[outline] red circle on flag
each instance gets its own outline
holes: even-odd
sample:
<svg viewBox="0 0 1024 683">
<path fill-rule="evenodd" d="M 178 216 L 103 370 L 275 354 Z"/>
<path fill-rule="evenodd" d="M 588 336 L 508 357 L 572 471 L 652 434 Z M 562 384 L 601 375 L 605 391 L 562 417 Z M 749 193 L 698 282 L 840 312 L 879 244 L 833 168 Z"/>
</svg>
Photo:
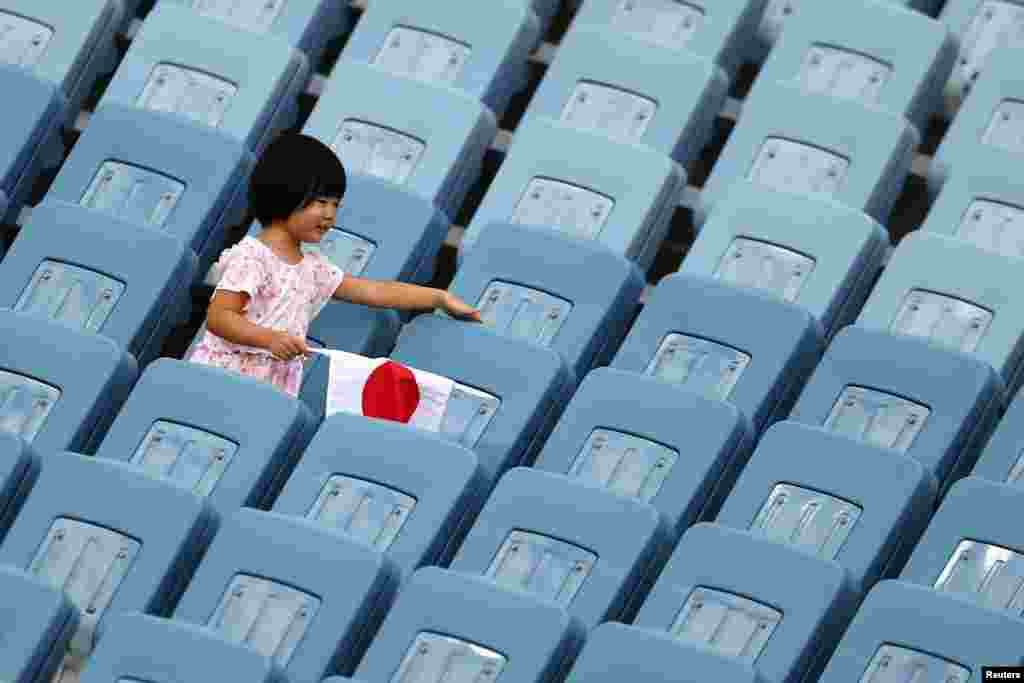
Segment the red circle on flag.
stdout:
<svg viewBox="0 0 1024 683">
<path fill-rule="evenodd" d="M 420 392 L 415 376 L 409 368 L 391 361 L 386 361 L 373 370 L 367 378 L 362 394 L 362 411 L 365 416 L 408 423 L 418 406 L 420 398 Z"/>
</svg>

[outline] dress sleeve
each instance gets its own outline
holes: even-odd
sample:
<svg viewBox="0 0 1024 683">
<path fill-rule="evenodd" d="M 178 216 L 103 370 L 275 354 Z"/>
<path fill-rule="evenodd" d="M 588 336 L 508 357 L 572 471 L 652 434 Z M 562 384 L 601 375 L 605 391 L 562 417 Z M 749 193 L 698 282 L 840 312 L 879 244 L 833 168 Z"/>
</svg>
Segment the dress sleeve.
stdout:
<svg viewBox="0 0 1024 683">
<path fill-rule="evenodd" d="M 313 306 L 314 311 L 318 312 L 331 298 L 344 279 L 345 272 L 322 256 L 317 257 L 314 267 L 314 279 L 316 286 L 316 299 Z"/>
<path fill-rule="evenodd" d="M 223 254 L 218 264 L 221 276 L 216 288 L 222 290 L 248 294 L 251 298 L 255 298 L 259 289 L 266 283 L 269 273 L 269 269 L 265 260 L 259 252 L 243 242 Z"/>
</svg>

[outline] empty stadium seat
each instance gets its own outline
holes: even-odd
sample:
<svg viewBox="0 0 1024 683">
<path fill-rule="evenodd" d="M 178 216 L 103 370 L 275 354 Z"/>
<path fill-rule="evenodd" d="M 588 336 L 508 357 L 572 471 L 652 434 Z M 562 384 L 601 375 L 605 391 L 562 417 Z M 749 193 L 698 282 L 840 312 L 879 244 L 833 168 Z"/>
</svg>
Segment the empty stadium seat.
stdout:
<svg viewBox="0 0 1024 683">
<path fill-rule="evenodd" d="M 1003 416 L 987 444 L 971 474 L 992 481 L 1017 486 L 1024 486 L 1024 453 L 1021 448 L 1024 438 L 1021 432 L 1024 427 L 1024 394 L 1018 393 Z"/>
<path fill-rule="evenodd" d="M 2 539 L 29 491 L 38 473 L 39 461 L 35 452 L 20 436 L 0 430 L 0 541 Z"/>
<path fill-rule="evenodd" d="M 242 507 L 268 508 L 316 427 L 307 407 L 265 382 L 235 375 L 216 368 L 164 358 L 148 365 L 97 451 L 97 457 L 131 463 L 153 477 L 175 483 L 207 499 L 223 517 Z"/>
<path fill-rule="evenodd" d="M 79 612 L 63 592 L 34 577 L 10 567 L 0 566 L 0 656 L 0 678 L 10 683 L 49 683 L 79 622 Z"/>
<path fill-rule="evenodd" d="M 724 680 L 736 683 L 760 683 L 764 680 L 753 667 L 702 647 L 678 641 L 665 634 L 616 623 L 609 622 L 600 625 L 589 634 L 587 641 L 565 683 L 617 683 L 628 680 L 638 683 L 701 683 Z"/>
<path fill-rule="evenodd" d="M 525 114 L 526 119 L 541 117 L 558 120 L 571 127 L 598 133 L 616 140 L 647 145 L 672 158 L 685 167 L 697 157 L 710 138 L 714 121 L 724 104 L 729 84 L 723 72 L 709 61 L 687 53 L 656 49 L 632 36 L 589 27 L 581 27 L 570 32 L 560 45 Z"/>
<path fill-rule="evenodd" d="M 527 57 L 540 38 L 540 22 L 531 7 L 521 0 L 498 0 L 486 3 L 424 3 L 413 0 L 377 0 L 360 18 L 341 55 L 341 59 L 372 63 L 398 76 L 423 81 L 432 85 L 460 90 L 480 99 L 500 117 L 504 112 L 512 95 L 527 86 Z"/>
<path fill-rule="evenodd" d="M 1018 384 L 1024 341 L 1024 301 L 1016 295 L 1019 288 L 1019 264 L 1014 260 L 935 233 L 914 232 L 903 239 L 897 247 L 890 262 L 866 303 L 858 320 L 859 325 L 925 339 L 933 344 L 970 354 L 989 363 L 1002 377 L 1012 396 Z"/>
<path fill-rule="evenodd" d="M 592 132 L 579 131 L 558 122 L 537 118 L 518 128 L 507 156 L 474 215 L 461 243 L 460 262 L 473 247 L 484 230 L 493 229 L 492 222 L 541 226 L 582 239 L 595 241 L 636 262 L 646 272 L 669 229 L 670 221 L 685 187 L 686 175 L 682 168 L 668 157 L 648 147 L 617 142 Z"/>
<path fill-rule="evenodd" d="M 653 376 L 719 400 L 731 401 L 750 419 L 756 433 L 787 411 L 817 361 L 821 351 L 821 328 L 806 311 L 758 292 L 741 289 L 709 279 L 673 274 L 661 280 L 654 290 L 611 364 L 611 368 Z"/>
<path fill-rule="evenodd" d="M 1021 30 L 1022 19 L 1020 3 L 1016 0 L 946 0 L 939 18 L 957 38 L 960 46 L 959 61 L 946 87 L 948 97 L 955 101 L 964 99 L 992 64 L 1009 48 L 1024 47 Z"/>
<path fill-rule="evenodd" d="M 737 180 L 714 210 L 681 264 L 678 272 L 712 278 L 737 286 L 759 290 L 805 309 L 820 322 L 827 337 L 857 316 L 883 263 L 890 243 L 885 229 L 863 213 L 831 201 L 769 190 L 747 181 Z"/>
<path fill-rule="evenodd" d="M 845 683 L 852 680 L 878 681 L 889 680 L 933 680 L 951 683 L 982 683 L 981 666 L 1023 664 L 1024 660 L 1019 644 L 1024 636 L 1024 621 L 975 606 L 951 596 L 940 595 L 928 589 L 898 581 L 884 581 L 871 591 L 848 629 L 820 679 L 820 683 Z"/>
<path fill-rule="evenodd" d="M 934 476 L 915 460 L 817 428 L 786 421 L 769 427 L 715 519 L 716 523 L 743 530 L 794 547 L 826 560 L 834 560 L 846 569 L 856 592 L 862 595 L 880 578 L 901 567 L 929 521 L 938 489 Z"/>
<path fill-rule="evenodd" d="M 722 655 L 753 666 L 768 680 L 793 683 L 812 677 L 842 633 L 854 607 L 846 572 L 835 561 L 826 561 L 751 534 L 703 522 L 687 530 L 634 622 L 638 627 L 666 632 L 678 640 L 703 646 Z"/>
<path fill-rule="evenodd" d="M 601 245 L 534 227 L 509 224 L 491 224 L 455 275 L 449 290 L 478 309 L 486 326 L 499 334 L 552 348 L 560 353 L 579 379 L 593 366 L 606 364 L 621 343 L 636 312 L 645 283 L 644 276 L 633 262 Z"/>
<path fill-rule="evenodd" d="M 771 189 L 797 194 L 830 197 L 835 201 L 866 213 L 880 223 L 885 224 L 910 168 L 919 137 L 917 130 L 904 117 L 820 94 L 802 92 L 797 85 L 782 84 L 770 89 L 758 89 L 745 102 L 742 116 L 714 166 L 694 213 L 696 226 L 704 223 L 712 207 L 726 196 L 735 181 L 744 178 Z"/>
<path fill-rule="evenodd" d="M 851 326 L 841 331 L 832 342 L 790 414 L 791 421 L 817 426 L 868 444 L 901 452 L 921 462 L 941 483 L 951 481 L 970 470 L 997 421 L 1005 400 L 1001 383 L 985 362 L 924 343 L 918 339 L 895 336 L 886 332 Z"/>
<path fill-rule="evenodd" d="M 276 36 L 256 34 L 229 26 L 219 20 L 199 15 L 192 9 L 161 1 L 148 15 L 98 105 L 117 102 L 146 110 L 171 112 L 195 124 L 217 128 L 244 142 L 257 156 L 277 132 L 293 125 L 298 114 L 298 97 L 308 81 L 310 68 L 307 57 Z"/>
<path fill-rule="evenodd" d="M 731 470 L 743 467 L 752 439 L 750 424 L 735 406 L 651 378 L 608 368 L 593 369 L 581 383 L 534 464 L 535 468 L 568 476 L 575 481 L 653 505 L 661 513 L 674 539 L 715 505 L 724 488 L 719 482 Z"/>
<path fill-rule="evenodd" d="M 28 443 L 39 453 L 65 449 L 91 453 L 128 394 L 138 375 L 137 361 L 110 340 L 90 333 L 73 330 L 62 324 L 22 313 L 0 310 L 0 413 L 0 431 L 13 433 Z"/>
<path fill-rule="evenodd" d="M 93 658 L 81 677 L 81 683 L 112 683 L 143 680 L 153 683 L 200 683 L 215 677 L 252 683 L 285 683 L 288 679 L 273 661 L 248 647 L 230 642 L 210 630 L 189 624 L 133 613 L 124 613 L 111 618 L 104 637 Z"/>
<path fill-rule="evenodd" d="M 273 512 L 307 519 L 358 540 L 386 554 L 405 576 L 422 565 L 445 565 L 482 503 L 487 489 L 476 455 L 469 449 L 404 424 L 341 413 L 329 417 L 318 430 L 274 505 Z"/>
<path fill-rule="evenodd" d="M 502 589 L 483 579 L 434 568 L 425 568 L 417 571 L 407 582 L 355 673 L 356 679 L 370 681 L 399 680 L 437 681 L 448 680 L 499 680 L 503 683 L 548 683 L 558 679 L 567 659 L 571 659 L 583 638 L 582 627 L 562 609 L 529 596 Z"/>
<path fill-rule="evenodd" d="M 663 561 L 667 543 L 667 530 L 653 507 L 634 499 L 608 495 L 599 489 L 581 485 L 564 476 L 529 468 L 517 468 L 504 474 L 450 565 L 453 571 L 484 576 L 506 589 L 525 592 L 545 601 L 560 605 L 579 618 L 588 630 L 603 621 L 624 618 L 642 595 L 642 580 Z"/>
<path fill-rule="evenodd" d="M 173 618 L 209 627 L 233 642 L 244 643 L 278 662 L 295 681 L 317 681 L 339 669 L 350 670 L 358 659 L 397 583 L 394 569 L 385 556 L 309 521 L 245 508 L 226 519 L 175 610 Z"/>
<path fill-rule="evenodd" d="M 0 562 L 26 571 L 65 591 L 82 613 L 82 620 L 70 644 L 67 664 L 75 671 L 93 649 L 103 615 L 136 610 L 160 616 L 168 613 L 183 589 L 213 532 L 214 515 L 202 500 L 187 491 L 152 479 L 125 465 L 64 452 L 51 453 L 43 463 L 41 474 L 30 496 L 0 548 Z"/>
<path fill-rule="evenodd" d="M 403 328 L 391 358 L 400 363 L 453 379 L 457 383 L 440 430 L 444 436 L 475 451 L 489 484 L 493 484 L 505 469 L 533 459 L 574 390 L 574 379 L 563 361 L 555 351 L 514 339 L 500 337 L 479 324 L 458 322 L 437 316 L 422 315 Z"/>
<path fill-rule="evenodd" d="M 37 206 L 0 266 L 0 306 L 61 322 L 71 328 L 99 334 L 111 338 L 144 363 L 157 354 L 172 326 L 180 322 L 196 267 L 196 256 L 180 240 L 152 229 L 68 203 L 53 200 Z"/>
<path fill-rule="evenodd" d="M 104 105 L 94 114 L 47 193 L 47 199 L 77 204 L 172 235 L 189 246 L 199 258 L 196 277 L 202 276 L 223 245 L 225 230 L 240 221 L 245 210 L 247 182 L 253 161 L 251 155 L 240 142 L 221 131 L 196 126 L 170 113 L 142 111 L 133 107 L 113 103 Z"/>
<path fill-rule="evenodd" d="M 341 61 L 335 67 L 325 89 L 304 128 L 304 132 L 324 142 L 338 154 L 348 173 L 379 177 L 434 202 L 453 220 L 456 216 L 466 194 L 479 177 L 484 156 L 496 136 L 497 124 L 494 115 L 479 99 L 461 92 L 395 76 L 373 65 L 351 61 Z"/>
</svg>

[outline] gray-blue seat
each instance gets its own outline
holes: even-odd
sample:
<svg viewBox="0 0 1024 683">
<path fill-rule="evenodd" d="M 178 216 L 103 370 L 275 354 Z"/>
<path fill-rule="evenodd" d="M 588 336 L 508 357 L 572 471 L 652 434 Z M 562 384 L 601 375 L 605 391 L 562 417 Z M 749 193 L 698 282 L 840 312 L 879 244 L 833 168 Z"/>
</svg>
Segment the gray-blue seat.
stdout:
<svg viewBox="0 0 1024 683">
<path fill-rule="evenodd" d="M 275 513 L 305 518 L 362 542 L 386 554 L 405 576 L 423 565 L 445 565 L 480 508 L 488 488 L 475 454 L 469 449 L 404 424 L 342 413 L 327 417 L 305 451 L 273 507 Z"/>
<path fill-rule="evenodd" d="M 15 517 L 37 476 L 39 469 L 39 460 L 34 450 L 20 436 L 4 431 L 0 431 L 0 541 Z"/>
<path fill-rule="evenodd" d="M 0 566 L 0 676 L 11 683 L 45 683 L 51 681 L 79 621 L 79 612 L 63 592 L 26 573 L 7 566 Z"/>
<path fill-rule="evenodd" d="M 971 474 L 992 481 L 1017 486 L 1024 486 L 1024 456 L 1020 444 L 1024 442 L 1024 394 L 1018 393 L 1011 403 L 992 434 Z"/>
<path fill-rule="evenodd" d="M 709 397 L 734 403 L 750 419 L 756 433 L 787 412 L 819 358 L 822 344 L 820 325 L 805 311 L 793 305 L 755 291 L 745 290 L 709 279 L 677 274 L 661 279 L 610 365 L 615 369 L 653 376 L 670 383 L 681 385 Z"/>
<path fill-rule="evenodd" d="M 731 472 L 742 468 L 752 442 L 751 426 L 735 406 L 649 377 L 605 367 L 592 370 L 583 380 L 533 465 L 538 469 L 567 476 L 580 483 L 651 504 L 662 514 L 673 539 L 719 504 Z"/>
<path fill-rule="evenodd" d="M 1020 12 L 1021 4 L 1016 0 L 946 0 L 939 18 L 957 38 L 960 48 L 959 61 L 946 87 L 947 95 L 954 102 L 966 99 L 980 79 L 996 61 L 1002 57 L 1001 53 L 1024 46 L 1021 30 L 1022 18 Z"/>
</svg>

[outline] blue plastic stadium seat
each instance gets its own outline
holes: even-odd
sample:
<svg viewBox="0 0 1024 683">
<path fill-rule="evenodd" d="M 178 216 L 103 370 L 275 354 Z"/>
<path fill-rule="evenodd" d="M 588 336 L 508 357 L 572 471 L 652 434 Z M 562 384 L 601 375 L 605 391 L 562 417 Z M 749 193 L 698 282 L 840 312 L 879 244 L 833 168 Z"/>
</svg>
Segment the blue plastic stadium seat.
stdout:
<svg viewBox="0 0 1024 683">
<path fill-rule="evenodd" d="M 925 339 L 935 345 L 967 353 L 987 362 L 1000 374 L 1012 396 L 1020 380 L 1021 355 L 1024 350 L 1024 299 L 1019 298 L 1019 265 L 1017 261 L 941 235 L 917 231 L 904 238 L 896 248 L 890 262 L 866 303 L 858 320 L 858 325 Z"/>
<path fill-rule="evenodd" d="M 582 382 L 546 443 L 534 466 L 539 469 L 568 476 L 575 481 L 653 505 L 660 512 L 674 538 L 716 506 L 726 487 L 717 482 L 730 480 L 727 475 L 745 462 L 752 438 L 750 425 L 735 406 L 652 378 L 601 367 L 590 372 Z"/>
<path fill-rule="evenodd" d="M 919 461 L 940 483 L 953 481 L 971 469 L 997 420 L 1005 401 L 1001 382 L 985 362 L 917 340 L 851 325 L 840 332 L 832 342 L 793 409 L 790 420 L 822 428 L 874 446 L 895 450 Z"/>
<path fill-rule="evenodd" d="M 246 207 L 247 180 L 253 163 L 251 155 L 240 142 L 221 131 L 195 126 L 173 114 L 143 111 L 131 106 L 112 103 L 103 106 L 94 114 L 47 193 L 47 198 L 77 204 L 172 235 L 191 247 L 199 259 L 197 277 L 202 276 L 223 245 L 225 230 L 240 221 Z"/>
<path fill-rule="evenodd" d="M 802 92 L 795 84 L 781 84 L 774 88 L 758 89 L 744 103 L 743 115 L 714 166 L 694 213 L 695 225 L 702 225 L 714 205 L 726 197 L 735 180 L 745 179 L 774 190 L 797 194 L 829 197 L 837 202 L 866 213 L 880 223 L 885 224 L 909 172 L 919 137 L 917 130 L 905 117 L 820 94 Z"/>
<path fill-rule="evenodd" d="M 199 683 L 213 679 L 235 680 L 250 683 L 285 683 L 288 679 L 275 663 L 246 646 L 230 642 L 210 630 L 183 623 L 135 613 L 123 613 L 111 618 L 95 655 L 81 677 L 81 683 L 115 683 L 129 681 L 147 681 L 151 683 Z"/>
<path fill-rule="evenodd" d="M 928 173 L 928 188 L 934 196 L 948 179 L 979 174 L 983 177 L 1007 168 L 1019 168 L 1024 154 L 1024 106 L 1021 101 L 1024 96 L 1024 78 L 1019 69 L 1024 51 L 1019 49 L 995 51 L 984 74 L 972 89 L 970 97 L 965 100 L 938 147 Z M 1010 5 L 1005 2 L 991 2 L 991 5 Z M 1024 5 L 1017 5 L 1017 11 L 1024 9 Z"/>
<path fill-rule="evenodd" d="M 1004 56 L 1000 53 L 1011 52 L 1008 48 L 1023 47 L 1021 28 L 1024 17 L 1020 14 L 1021 4 L 1016 0 L 946 0 L 939 18 L 957 38 L 960 46 L 959 61 L 946 87 L 948 97 L 955 101 L 964 99 L 994 63 Z"/>
<path fill-rule="evenodd" d="M 39 453 L 65 449 L 91 453 L 128 394 L 138 375 L 137 361 L 110 340 L 97 335 L 73 330 L 60 323 L 44 320 L 32 315 L 0 310 L 0 414 L 0 431 L 13 433 L 28 443 Z"/>
<path fill-rule="evenodd" d="M 79 612 L 63 592 L 30 575 L 10 567 L 0 566 L 0 656 L 0 678 L 11 683 L 45 683 L 50 681 L 79 622 Z"/>
<path fill-rule="evenodd" d="M 1018 393 L 1011 403 L 992 435 L 971 474 L 988 480 L 1020 487 L 1024 485 L 1024 449 L 1020 448 L 1024 440 L 1024 394 Z"/>
<path fill-rule="evenodd" d="M 872 0 L 817 0 L 802 3 L 799 13 L 787 20 L 785 33 L 772 49 L 753 86 L 757 90 L 777 91 L 777 84 L 783 82 L 796 84 L 802 90 L 855 102 L 869 109 L 878 109 L 905 116 L 923 133 L 932 114 L 943 109 L 943 86 L 954 68 L 958 48 L 955 40 L 947 31 L 945 25 L 923 14 L 909 11 L 895 3 Z"/>
<path fill-rule="evenodd" d="M 0 306 L 61 322 L 70 328 L 100 334 L 112 339 L 144 363 L 156 356 L 172 326 L 178 323 L 189 296 L 189 286 L 195 273 L 196 257 L 186 245 L 174 237 L 117 218 L 57 200 L 49 200 L 35 209 L 0 266 Z"/>
<path fill-rule="evenodd" d="M 448 290 L 479 308 L 485 325 L 499 334 L 552 348 L 563 356 L 578 378 L 582 378 L 592 366 L 606 364 L 621 343 L 636 312 L 645 282 L 643 273 L 632 262 L 601 245 L 530 226 L 491 224 L 456 274 Z"/>
<path fill-rule="evenodd" d="M 534 458 L 575 388 L 575 381 L 564 362 L 555 351 L 514 339 L 499 336 L 479 324 L 457 322 L 437 316 L 423 315 L 404 327 L 391 357 L 397 362 L 453 379 L 457 384 L 441 429 L 444 436 L 475 451 L 487 479 L 492 485 L 504 470 Z"/>
<path fill-rule="evenodd" d="M 651 295 L 611 364 L 612 368 L 656 377 L 670 383 L 680 385 L 709 397 L 734 403 L 749 418 L 756 433 L 787 411 L 821 354 L 821 328 L 806 311 L 758 292 L 744 290 L 705 278 L 674 274 L 662 279 Z"/>
<path fill-rule="evenodd" d="M 938 490 L 934 476 L 915 460 L 817 428 L 786 421 L 768 429 L 715 520 L 718 524 L 743 530 L 804 551 L 819 558 L 838 562 L 848 573 L 855 591 L 862 596 L 877 580 L 903 564 L 928 522 Z"/>
<path fill-rule="evenodd" d="M 1021 665 L 1024 659 L 1020 646 L 1024 633 L 1024 621 L 981 608 L 954 597 L 937 594 L 929 589 L 898 581 L 883 581 L 871 591 L 859 610 L 820 679 L 820 683 L 846 683 L 850 681 L 873 681 L 934 680 L 949 683 L 983 683 L 982 666 Z"/>
<path fill-rule="evenodd" d="M 602 244 L 613 251 L 637 262 L 642 270 L 649 268 L 669 228 L 670 222 L 686 184 L 686 173 L 667 156 L 648 147 L 617 142 L 593 132 L 578 131 L 565 124 L 543 118 L 536 118 L 519 128 L 494 181 L 489 188 L 464 235 L 459 255 L 461 261 L 474 246 L 484 230 L 497 229 L 492 223 L 512 223 L 538 226 Z"/>
<path fill-rule="evenodd" d="M 697 157 L 710 138 L 715 120 L 724 105 L 729 83 L 722 70 L 707 60 L 688 53 L 653 49 L 650 45 L 631 36 L 587 26 L 572 30 L 560 45 L 552 63 L 531 100 L 525 119 L 540 117 L 558 120 L 573 128 L 592 131 L 616 140 L 647 145 L 672 158 L 685 167 Z"/>
<path fill-rule="evenodd" d="M 134 610 L 160 616 L 168 614 L 187 582 L 213 532 L 215 516 L 203 501 L 189 492 L 149 478 L 123 464 L 57 451 L 44 460 L 40 477 L 0 549 L 0 562 L 26 571 L 63 590 L 82 612 L 82 620 L 69 647 L 71 662 L 78 662 L 92 652 L 104 615 Z"/>
<path fill-rule="evenodd" d="M 386 556 L 309 521 L 245 508 L 226 519 L 175 610 L 173 618 L 211 628 L 233 642 L 244 643 L 276 661 L 295 681 L 316 681 L 340 670 L 352 669 L 397 585 L 395 571 Z"/>
<path fill-rule="evenodd" d="M 769 190 L 739 179 L 713 211 L 679 268 L 681 273 L 712 278 L 741 287 L 756 289 L 803 308 L 821 323 L 827 337 L 857 316 L 881 267 L 890 243 L 885 229 L 863 213 L 831 201 Z"/>
<path fill-rule="evenodd" d="M 117 64 L 117 52 L 113 36 L 123 23 L 123 4 L 115 0 L 81 0 L 71 3 L 61 0 L 3 0 L 0 4 L 0 62 L 26 68 L 38 77 L 59 87 L 69 101 L 66 124 L 70 124 L 86 98 L 90 96 L 97 79 L 113 70 Z"/>
<path fill-rule="evenodd" d="M 842 633 L 853 610 L 853 598 L 845 570 L 834 561 L 826 561 L 763 538 L 715 524 L 701 523 L 687 530 L 634 622 L 638 627 L 666 632 L 678 640 L 699 645 L 736 660 L 754 666 L 767 680 L 790 683 L 812 678 Z"/>
<path fill-rule="evenodd" d="M 407 582 L 355 673 L 357 679 L 369 681 L 404 680 L 427 683 L 451 680 L 498 680 L 502 683 L 548 683 L 558 680 L 567 659 L 573 657 L 583 637 L 583 627 L 564 610 L 527 595 L 499 588 L 487 580 L 434 568 L 417 570 Z"/>
<path fill-rule="evenodd" d="M 634 499 L 610 495 L 594 487 L 584 486 L 564 476 L 529 468 L 517 468 L 504 474 L 450 565 L 453 571 L 480 575 L 509 590 L 526 592 L 537 598 L 564 607 L 589 629 L 604 621 L 624 618 L 642 596 L 644 578 L 664 559 L 668 538 L 666 527 L 652 506 Z"/>
<path fill-rule="evenodd" d="M 484 156 L 496 136 L 497 124 L 494 115 L 480 100 L 460 91 L 438 87 L 411 79 L 398 78 L 379 67 L 354 61 L 341 61 L 335 67 L 325 89 L 304 128 L 304 132 L 324 142 L 338 154 L 348 173 L 379 177 L 434 202 L 452 219 L 456 217 L 467 193 L 479 177 Z"/>
<path fill-rule="evenodd" d="M 372 63 L 398 76 L 423 81 L 435 86 L 457 89 L 480 99 L 499 117 L 503 114 L 512 95 L 527 86 L 527 57 L 540 38 L 540 22 L 530 6 L 522 0 L 497 0 L 485 3 L 425 3 L 414 0 L 377 0 L 360 18 L 341 55 L 341 59 Z"/>
<path fill-rule="evenodd" d="M 32 486 L 39 472 L 39 460 L 34 450 L 21 438 L 5 431 L 0 431 L 0 539 L 1 541 Z"/>
<path fill-rule="evenodd" d="M 475 454 L 467 448 L 403 424 L 341 413 L 329 417 L 321 426 L 274 505 L 273 512 L 305 518 L 364 543 L 387 555 L 405 576 L 423 565 L 445 565 L 481 505 L 487 488 Z"/>
<path fill-rule="evenodd" d="M 572 27 L 599 26 L 609 33 L 624 33 L 664 49 L 680 52 L 685 51 L 719 64 L 732 78 L 745 59 L 765 5 L 765 0 L 689 0 L 682 2 L 659 0 L 636 0 L 627 3 L 620 0 L 586 0 L 575 17 Z"/>
<path fill-rule="evenodd" d="M 159 3 L 148 15 L 99 103 L 117 102 L 147 110 L 171 112 L 197 125 L 217 128 L 244 142 L 257 156 L 277 132 L 293 125 L 298 115 L 298 97 L 308 81 L 310 68 L 307 57 L 277 36 L 255 34 L 228 26 L 219 20 L 198 15 L 193 9 L 168 3 Z"/>
<path fill-rule="evenodd" d="M 616 623 L 611 622 L 600 625 L 589 634 L 587 641 L 565 683 L 620 683 L 627 680 L 639 683 L 702 683 L 706 681 L 730 681 L 734 683 L 760 683 L 764 680 L 753 667 L 702 647 L 678 641 L 665 634 Z"/>
<path fill-rule="evenodd" d="M 216 511 L 224 517 L 241 507 L 267 508 L 316 427 L 307 407 L 265 382 L 228 373 L 219 369 L 171 359 L 159 359 L 146 368 L 96 453 L 97 457 L 131 463 L 155 478 L 170 481 L 208 499 Z"/>
</svg>

